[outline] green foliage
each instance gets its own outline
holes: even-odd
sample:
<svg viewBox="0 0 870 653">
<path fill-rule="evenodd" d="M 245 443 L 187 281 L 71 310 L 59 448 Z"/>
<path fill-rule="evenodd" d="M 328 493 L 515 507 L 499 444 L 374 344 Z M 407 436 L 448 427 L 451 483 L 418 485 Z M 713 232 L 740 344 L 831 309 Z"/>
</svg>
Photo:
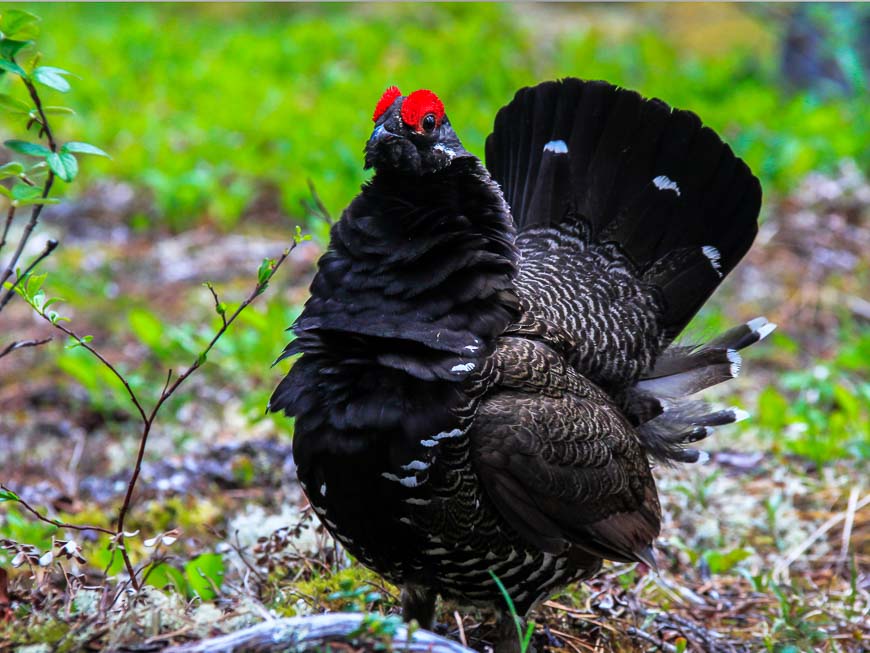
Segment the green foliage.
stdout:
<svg viewBox="0 0 870 653">
<path fill-rule="evenodd" d="M 57 527 L 33 519 L 30 515 L 24 514 L 12 506 L 5 506 L 3 511 L 0 515 L 0 539 L 7 539 L 20 544 L 30 545 L 42 550 L 49 550 L 52 545 L 52 537 L 57 531 Z M 0 566 L 8 565 L 12 557 L 7 550 L 0 548 Z M 4 491 L 3 497 L 0 501 L 5 502 L 13 502 L 19 499 L 11 492 Z"/>
<path fill-rule="evenodd" d="M 352 612 L 361 611 L 365 611 L 369 608 L 369 604 L 374 605 L 381 601 L 381 594 L 373 590 L 369 585 L 363 584 L 357 585 L 353 578 L 344 578 L 339 581 L 339 590 L 328 595 L 326 600 L 343 603 L 342 611 Z"/>
<path fill-rule="evenodd" d="M 199 598 L 205 601 L 212 600 L 217 596 L 222 584 L 225 571 L 225 566 L 221 555 L 216 553 L 209 553 L 200 555 L 184 564 L 181 569 L 167 563 L 159 563 L 148 570 L 147 583 L 160 589 L 170 586 L 188 599 Z"/>
<path fill-rule="evenodd" d="M 767 386 L 758 397 L 757 422 L 775 450 L 796 454 L 807 458 L 819 465 L 845 457 L 860 459 L 870 459 L 870 383 L 866 379 L 866 372 L 858 369 L 869 360 L 870 332 L 865 331 L 853 340 L 844 342 L 843 347 L 834 359 L 804 369 L 785 372 L 776 386 Z"/>
<path fill-rule="evenodd" d="M 374 609 L 378 605 L 382 607 L 391 607 L 387 597 L 378 592 L 372 591 L 373 583 L 383 583 L 382 579 L 375 573 L 359 565 L 354 565 L 341 569 L 335 569 L 327 573 L 321 573 L 319 569 L 308 580 L 301 580 L 293 584 L 291 591 L 294 596 L 302 597 L 319 609 L 327 609 L 335 611 L 352 611 L 367 612 Z M 273 606 L 280 611 L 295 614 L 295 607 L 278 605 Z M 281 578 L 276 580 L 284 580 L 283 573 Z"/>
<path fill-rule="evenodd" d="M 712 126 L 722 132 L 761 176 L 766 189 L 791 187 L 807 171 L 832 166 L 844 156 L 867 162 L 870 142 L 864 85 L 856 85 L 854 98 L 824 98 L 784 90 L 770 32 L 779 28 L 744 19 L 759 35 L 760 45 L 750 46 L 741 34 L 715 34 L 723 44 L 719 51 L 687 46 L 656 20 L 668 22 L 669 14 L 653 14 L 649 8 L 621 8 L 624 17 L 632 17 L 630 29 L 607 31 L 586 7 L 563 8 L 558 16 L 544 16 L 543 20 L 565 26 L 542 35 L 533 14 L 508 6 L 485 5 L 375 6 L 324 6 L 268 5 L 196 7 L 143 5 L 40 5 L 39 11 L 49 29 L 42 47 L 53 56 L 62 55 L 70 70 L 82 72 L 72 103 L 82 117 L 64 126 L 106 144 L 117 154 L 112 173 L 152 192 L 159 220 L 175 229 L 187 228 L 205 217 L 231 228 L 263 188 L 278 187 L 285 211 L 299 215 L 307 179 L 314 179 L 326 205 L 333 213 L 346 204 L 364 178 L 360 150 L 368 135 L 370 111 L 384 87 L 396 82 L 403 89 L 432 88 L 444 98 L 450 117 L 470 150 L 481 154 L 496 111 L 521 85 L 565 75 L 607 79 L 698 112 Z M 39 66 L 33 77 L 57 90 L 70 80 L 64 71 Z M 89 180 L 106 169 L 96 166 L 84 173 Z M 14 103 L 20 89 L 4 89 Z M 56 29 L 63 25 L 88 26 L 84 29 Z"/>
<path fill-rule="evenodd" d="M 753 552 L 746 548 L 737 548 L 729 551 L 707 550 L 703 552 L 702 557 L 712 574 L 725 574 L 733 570 L 738 563 L 750 557 Z"/>
<path fill-rule="evenodd" d="M 796 653 L 800 651 L 812 650 L 828 640 L 828 634 L 818 626 L 824 622 L 824 616 L 813 606 L 806 605 L 799 593 L 790 588 L 773 584 L 769 587 L 777 599 L 779 607 L 779 614 L 773 623 L 772 636 L 767 638 L 766 645 L 769 651 L 776 653 Z"/>
<path fill-rule="evenodd" d="M 373 643 L 372 650 L 392 650 L 392 641 L 403 622 L 401 615 L 383 615 L 372 611 L 380 602 L 382 597 L 380 593 L 375 591 L 367 584 L 358 584 L 353 578 L 342 578 L 339 582 L 339 590 L 330 594 L 327 598 L 328 601 L 340 603 L 342 611 L 351 612 L 361 612 L 365 613 L 359 627 L 354 631 L 348 634 L 348 639 L 352 641 L 364 641 Z"/>
<path fill-rule="evenodd" d="M 210 600 L 217 596 L 221 586 L 225 569 L 221 555 L 216 553 L 209 553 L 200 555 L 186 563 L 184 567 L 184 572 L 188 587 L 189 595 L 199 597 L 204 600 Z"/>
</svg>

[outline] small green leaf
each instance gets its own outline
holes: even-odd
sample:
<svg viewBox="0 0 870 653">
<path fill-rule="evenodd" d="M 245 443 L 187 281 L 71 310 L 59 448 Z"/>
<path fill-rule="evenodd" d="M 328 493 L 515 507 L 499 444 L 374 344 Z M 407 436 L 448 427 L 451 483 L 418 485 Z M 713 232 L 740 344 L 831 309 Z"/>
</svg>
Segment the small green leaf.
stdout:
<svg viewBox="0 0 870 653">
<path fill-rule="evenodd" d="M 6 60 L 12 60 L 18 52 L 29 45 L 33 44 L 33 40 L 15 40 L 7 38 L 0 39 L 0 57 Z"/>
<path fill-rule="evenodd" d="M 38 25 L 41 19 L 37 16 L 29 12 L 17 9 L 3 10 L 2 18 L 0 18 L 0 30 L 7 37 L 19 36 L 20 37 L 31 38 L 37 35 L 38 31 Z"/>
<path fill-rule="evenodd" d="M 10 177 L 19 177 L 24 171 L 24 167 L 20 162 L 12 161 L 0 166 L 0 179 L 4 179 Z"/>
<path fill-rule="evenodd" d="M 38 312 L 42 313 L 44 309 L 44 304 L 46 299 L 46 295 L 44 291 L 40 289 L 33 294 L 31 301 L 34 307 Z"/>
<path fill-rule="evenodd" d="M 25 102 L 7 94 L 0 94 L 0 108 L 11 113 L 22 114 L 26 114 L 30 111 L 31 107 Z"/>
<path fill-rule="evenodd" d="M 8 148 L 19 153 L 31 156 L 37 156 L 44 157 L 51 153 L 51 150 L 47 147 L 41 144 L 18 140 L 8 140 L 3 144 Z"/>
<path fill-rule="evenodd" d="M 70 83 L 62 76 L 72 74 L 67 71 L 57 68 L 45 66 L 41 66 L 32 71 L 31 76 L 33 80 L 47 87 L 63 92 L 68 92 L 71 88 Z"/>
<path fill-rule="evenodd" d="M 42 192 L 42 190 L 38 187 L 28 185 L 22 182 L 17 182 L 12 188 L 12 197 L 17 200 L 28 200 L 40 197 Z"/>
<path fill-rule="evenodd" d="M 147 584 L 157 588 L 162 589 L 168 586 L 174 586 L 175 590 L 183 596 L 188 596 L 189 592 L 188 584 L 182 573 L 164 562 L 155 566 L 147 572 Z"/>
<path fill-rule="evenodd" d="M 42 198 L 42 196 L 23 200 L 14 200 L 14 204 L 19 207 L 41 204 L 48 205 L 59 204 L 61 200 L 57 198 Z"/>
<path fill-rule="evenodd" d="M 9 490 L 4 489 L 0 489 L 0 502 L 4 502 L 11 501 L 15 502 L 20 500 L 17 494 Z"/>
<path fill-rule="evenodd" d="M 46 157 L 46 161 L 52 171 L 65 182 L 69 183 L 74 179 L 78 172 L 78 164 L 74 155 L 66 152 L 57 153 L 53 152 Z"/>
<path fill-rule="evenodd" d="M 196 364 L 198 366 L 200 366 L 206 362 L 207 358 L 207 354 L 205 352 L 201 352 L 203 353 L 200 353 L 197 359 Z"/>
<path fill-rule="evenodd" d="M 60 148 L 60 152 L 70 152 L 96 155 L 111 158 L 105 151 L 91 144 L 82 142 L 68 142 Z"/>
<path fill-rule="evenodd" d="M 258 269 L 258 285 L 265 286 L 268 282 L 271 276 L 273 270 L 274 260 L 267 258 L 262 261 L 262 262 Z"/>
<path fill-rule="evenodd" d="M 90 343 L 93 339 L 93 335 L 85 335 L 78 340 L 71 338 L 72 342 L 65 346 L 65 349 L 71 350 L 81 346 L 86 343 Z"/>
<path fill-rule="evenodd" d="M 42 273 L 36 274 L 32 273 L 27 276 L 25 282 L 25 286 L 30 293 L 34 293 L 42 287 L 42 285 L 47 277 L 47 273 Z M 18 271 L 16 274 L 20 274 Z"/>
<path fill-rule="evenodd" d="M 10 199 L 14 199 L 11 190 L 10 190 L 4 186 L 0 185 L 0 195 L 2 195 Z"/>
<path fill-rule="evenodd" d="M 311 239 L 311 235 L 302 233 L 301 227 L 298 224 L 296 227 L 294 236 L 293 236 L 295 243 L 299 244 L 300 243 Z"/>
<path fill-rule="evenodd" d="M 47 115 L 75 115 L 75 111 L 69 107 L 59 106 L 53 106 L 43 106 L 43 112 Z"/>
<path fill-rule="evenodd" d="M 67 70 L 58 67 L 48 66 L 41 66 L 40 69 L 51 73 L 66 76 L 70 76 L 78 78 L 78 76 L 74 74 Z"/>
<path fill-rule="evenodd" d="M 11 61 L 4 59 L 0 59 L 0 70 L 11 72 L 20 76 L 26 79 L 27 75 L 25 71 L 19 66 L 15 63 Z"/>
<path fill-rule="evenodd" d="M 205 601 L 210 600 L 215 597 L 215 588 L 221 588 L 225 569 L 221 555 L 216 553 L 201 555 L 187 563 L 184 567 L 184 573 L 191 593 Z"/>
</svg>

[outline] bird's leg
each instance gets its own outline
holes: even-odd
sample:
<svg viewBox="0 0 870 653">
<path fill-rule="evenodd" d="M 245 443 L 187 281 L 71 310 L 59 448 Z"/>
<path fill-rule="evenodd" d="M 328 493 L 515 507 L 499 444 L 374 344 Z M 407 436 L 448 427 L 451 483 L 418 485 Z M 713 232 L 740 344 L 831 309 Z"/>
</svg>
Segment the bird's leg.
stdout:
<svg viewBox="0 0 870 653">
<path fill-rule="evenodd" d="M 418 586 L 406 586 L 402 588 L 401 599 L 404 621 L 409 622 L 412 620 L 416 620 L 420 627 L 431 631 L 434 624 L 436 600 L 436 593 L 426 588 Z"/>
</svg>

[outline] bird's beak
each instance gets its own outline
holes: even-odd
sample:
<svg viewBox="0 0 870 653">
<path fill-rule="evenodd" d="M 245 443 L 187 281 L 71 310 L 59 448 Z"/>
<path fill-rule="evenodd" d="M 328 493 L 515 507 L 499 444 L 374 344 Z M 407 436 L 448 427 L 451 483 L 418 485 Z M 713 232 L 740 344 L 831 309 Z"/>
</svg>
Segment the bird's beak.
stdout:
<svg viewBox="0 0 870 653">
<path fill-rule="evenodd" d="M 374 146 L 382 142 L 385 142 L 392 139 L 397 138 L 397 135 L 387 130 L 385 126 L 382 124 L 376 127 L 369 140 L 369 145 Z"/>
</svg>

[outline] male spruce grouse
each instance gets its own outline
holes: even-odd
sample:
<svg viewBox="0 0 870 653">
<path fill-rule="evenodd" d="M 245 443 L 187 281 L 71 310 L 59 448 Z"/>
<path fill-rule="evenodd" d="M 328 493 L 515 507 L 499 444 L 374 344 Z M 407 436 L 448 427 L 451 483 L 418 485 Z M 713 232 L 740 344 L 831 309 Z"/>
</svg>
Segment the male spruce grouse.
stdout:
<svg viewBox="0 0 870 653">
<path fill-rule="evenodd" d="M 697 347 L 671 343 L 750 247 L 756 233 L 762 189 L 750 170 L 696 115 L 606 83 L 567 79 L 522 89 L 498 114 L 486 145 L 486 167 L 460 143 L 437 95 L 425 89 L 403 96 L 395 86 L 386 91 L 374 111 L 375 129 L 365 148 L 365 166 L 376 171 L 336 223 L 285 357 L 301 354 L 272 397 L 269 409 L 295 417 L 294 455 L 301 484 L 325 527 L 360 561 L 401 587 L 404 616 L 431 627 L 436 596 L 501 610 L 505 604 L 490 571 L 502 581 L 521 615 L 565 584 L 594 575 L 604 559 L 654 564 L 653 544 L 660 531 L 660 506 L 649 460 L 693 462 L 702 454 L 686 446 L 744 415 L 737 409 L 716 410 L 685 397 L 739 374 L 740 350 L 769 334 L 775 327 L 760 317 Z M 507 650 L 516 643 L 516 631 L 502 643 Z M 515 626 L 503 617 L 507 635 Z"/>
</svg>

